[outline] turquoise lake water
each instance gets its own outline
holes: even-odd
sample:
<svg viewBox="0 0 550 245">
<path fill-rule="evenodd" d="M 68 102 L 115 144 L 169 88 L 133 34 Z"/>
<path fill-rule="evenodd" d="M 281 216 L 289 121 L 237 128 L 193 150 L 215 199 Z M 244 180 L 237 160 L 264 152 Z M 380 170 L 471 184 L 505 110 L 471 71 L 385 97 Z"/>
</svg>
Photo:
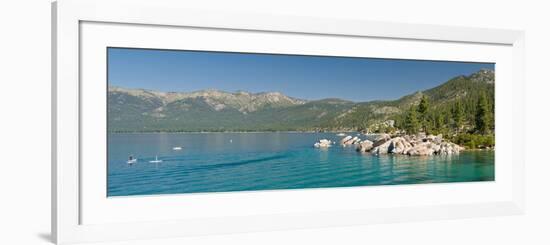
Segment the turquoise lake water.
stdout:
<svg viewBox="0 0 550 245">
<path fill-rule="evenodd" d="M 240 191 L 309 188 L 432 183 L 478 181 L 494 181 L 494 151 L 466 151 L 457 156 L 442 156 L 414 157 L 398 155 L 375 156 L 357 153 L 354 147 L 343 147 L 335 145 L 327 149 L 314 148 L 313 143 L 324 138 L 335 141 L 341 138 L 332 133 L 164 133 L 120 134 L 108 134 L 108 196 L 117 196 L 186 193 Z M 126 163 L 130 154 L 139 160 L 131 166 Z M 183 146 L 182 151 L 173 151 L 174 146 Z M 157 156 L 161 163 L 149 163 Z"/>
</svg>

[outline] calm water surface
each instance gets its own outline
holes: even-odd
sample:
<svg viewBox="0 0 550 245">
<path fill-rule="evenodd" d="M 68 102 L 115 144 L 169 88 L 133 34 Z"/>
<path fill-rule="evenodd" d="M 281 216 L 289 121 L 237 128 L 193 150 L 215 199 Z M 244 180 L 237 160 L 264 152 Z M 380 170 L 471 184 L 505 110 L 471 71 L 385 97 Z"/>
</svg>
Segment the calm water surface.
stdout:
<svg viewBox="0 0 550 245">
<path fill-rule="evenodd" d="M 494 151 L 478 151 L 464 152 L 457 156 L 444 156 L 412 157 L 399 155 L 375 156 L 357 153 L 354 147 L 342 147 L 335 145 L 327 149 L 313 148 L 313 144 L 320 139 L 325 138 L 335 141 L 341 138 L 332 133 L 160 133 L 149 133 L 145 134 L 108 134 L 108 196 L 236 191 L 359 186 L 476 181 L 494 181 Z M 136 163 L 129 166 L 126 162 L 130 154 L 139 159 Z M 173 146 L 183 146 L 182 151 L 173 151 Z M 157 156 L 163 163 L 150 163 Z"/>
</svg>

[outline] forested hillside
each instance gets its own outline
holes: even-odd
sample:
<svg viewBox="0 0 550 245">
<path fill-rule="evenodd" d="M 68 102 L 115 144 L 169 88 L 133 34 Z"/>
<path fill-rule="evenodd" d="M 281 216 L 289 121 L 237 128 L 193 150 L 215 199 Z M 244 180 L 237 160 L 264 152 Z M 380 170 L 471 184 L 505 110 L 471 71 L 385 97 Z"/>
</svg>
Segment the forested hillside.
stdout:
<svg viewBox="0 0 550 245">
<path fill-rule="evenodd" d="M 413 133 L 417 132 L 440 133 L 459 140 L 471 140 L 472 135 L 492 135 L 494 130 L 494 70 L 481 70 L 471 75 L 455 77 L 434 88 L 414 93 L 393 101 L 374 101 L 357 103 L 339 99 L 329 99 L 310 101 L 289 97 L 278 92 L 258 93 L 250 93 L 242 91 L 232 93 L 214 90 L 209 90 L 187 93 L 169 93 L 144 90 L 109 87 L 108 100 L 108 128 L 110 132 L 153 132 L 158 131 L 179 132 L 202 131 L 342 131 L 399 132 Z"/>
</svg>

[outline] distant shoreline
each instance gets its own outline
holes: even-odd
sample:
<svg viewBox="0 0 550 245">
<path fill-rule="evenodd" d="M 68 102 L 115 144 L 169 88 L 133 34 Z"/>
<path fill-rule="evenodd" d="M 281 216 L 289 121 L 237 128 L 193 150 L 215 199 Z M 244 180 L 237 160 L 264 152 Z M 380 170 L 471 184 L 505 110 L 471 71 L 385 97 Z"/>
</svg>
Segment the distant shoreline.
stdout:
<svg viewBox="0 0 550 245">
<path fill-rule="evenodd" d="M 115 132 L 109 131 L 106 133 L 111 134 L 155 134 L 159 133 L 174 134 L 201 134 L 224 133 L 360 133 L 357 131 L 218 131 L 191 131 L 181 132 L 159 131 L 146 131 L 124 132 Z"/>
</svg>

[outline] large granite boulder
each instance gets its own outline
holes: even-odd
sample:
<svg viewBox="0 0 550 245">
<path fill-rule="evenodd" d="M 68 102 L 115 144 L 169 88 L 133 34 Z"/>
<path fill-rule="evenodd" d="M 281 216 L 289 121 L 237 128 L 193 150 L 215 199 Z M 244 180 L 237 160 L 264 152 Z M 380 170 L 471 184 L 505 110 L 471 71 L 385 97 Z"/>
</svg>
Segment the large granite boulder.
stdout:
<svg viewBox="0 0 550 245">
<path fill-rule="evenodd" d="M 391 153 L 398 154 L 405 154 L 403 153 L 413 147 L 413 145 L 403 137 L 396 137 L 386 141 L 380 145 L 376 146 L 376 144 L 373 145 L 372 153 L 375 154 L 387 154 Z"/>
<path fill-rule="evenodd" d="M 345 146 L 348 145 L 352 145 L 359 144 L 361 141 L 361 139 L 356 136 L 352 138 L 351 137 L 352 136 L 348 136 L 350 137 L 348 140 L 345 141 L 343 140 L 349 137 L 344 138 L 341 142 L 341 144 Z"/>
<path fill-rule="evenodd" d="M 352 139 L 354 137 L 350 136 L 347 136 L 345 137 L 340 140 L 340 144 L 343 145 L 348 141 Z"/>
<path fill-rule="evenodd" d="M 388 152 L 391 153 L 398 154 L 402 154 L 406 151 L 413 147 L 413 145 L 403 137 L 397 137 L 392 139 L 391 138 L 388 148 Z"/>
<path fill-rule="evenodd" d="M 314 147 L 319 148 L 327 148 L 331 146 L 332 142 L 329 140 L 325 139 L 321 139 L 320 141 L 315 143 L 314 146 Z"/>
<path fill-rule="evenodd" d="M 406 154 L 412 156 L 424 156 L 433 155 L 436 150 L 437 145 L 434 144 L 430 142 L 422 142 L 424 143 L 420 143 L 407 150 L 404 154 Z"/>
<path fill-rule="evenodd" d="M 381 134 L 381 135 L 377 137 L 374 141 L 374 145 L 372 146 L 376 147 L 381 145 L 385 143 L 391 139 L 391 136 L 388 134 Z"/>
<path fill-rule="evenodd" d="M 437 154 L 444 155 L 455 155 L 459 154 L 461 150 L 463 150 L 464 149 L 460 146 L 456 144 L 449 142 L 443 142 L 440 146 L 440 148 Z"/>
<path fill-rule="evenodd" d="M 389 153 L 388 151 L 389 145 L 392 143 L 389 141 L 387 141 L 382 144 L 374 147 L 372 148 L 371 153 L 377 155 L 381 154 L 385 154 Z"/>
<path fill-rule="evenodd" d="M 363 140 L 363 141 L 359 143 L 358 147 L 355 149 L 359 152 L 366 152 L 370 151 L 373 147 L 373 142 L 368 140 Z"/>
</svg>

